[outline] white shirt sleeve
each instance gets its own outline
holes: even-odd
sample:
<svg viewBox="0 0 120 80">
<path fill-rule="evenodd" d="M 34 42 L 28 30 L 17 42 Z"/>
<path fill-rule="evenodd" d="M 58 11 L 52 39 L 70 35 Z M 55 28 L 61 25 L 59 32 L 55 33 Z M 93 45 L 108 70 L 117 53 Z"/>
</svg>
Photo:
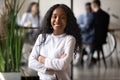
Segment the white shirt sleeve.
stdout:
<svg viewBox="0 0 120 80">
<path fill-rule="evenodd" d="M 20 25 L 21 24 L 23 26 L 27 26 L 26 24 L 27 22 L 27 20 L 28 16 L 27 18 L 28 14 L 26 13 L 24 13 L 22 17 Z"/>
<path fill-rule="evenodd" d="M 67 54 L 64 58 L 60 59 L 54 59 L 46 58 L 45 61 L 45 66 L 46 68 L 50 68 L 54 70 L 63 70 L 67 68 L 71 62 L 73 57 L 74 50 L 76 41 L 74 37 L 69 36 L 66 42 L 65 47 L 65 52 L 63 53 Z"/>
<path fill-rule="evenodd" d="M 37 59 L 40 54 L 40 44 L 42 40 L 42 35 L 39 35 L 33 48 L 31 53 L 29 57 L 29 61 L 28 65 L 30 68 L 42 73 L 45 73 L 46 71 L 46 67 L 45 69 L 44 64 L 40 63 Z"/>
</svg>

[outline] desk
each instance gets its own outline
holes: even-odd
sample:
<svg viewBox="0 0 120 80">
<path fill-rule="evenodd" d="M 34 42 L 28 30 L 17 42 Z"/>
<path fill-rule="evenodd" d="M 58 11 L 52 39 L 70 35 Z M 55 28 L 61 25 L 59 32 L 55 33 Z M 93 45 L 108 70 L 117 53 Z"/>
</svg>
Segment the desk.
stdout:
<svg viewBox="0 0 120 80">
<path fill-rule="evenodd" d="M 114 23 L 110 23 L 109 30 L 110 31 L 114 32 L 115 31 L 120 31 L 120 25 L 118 25 Z"/>
</svg>

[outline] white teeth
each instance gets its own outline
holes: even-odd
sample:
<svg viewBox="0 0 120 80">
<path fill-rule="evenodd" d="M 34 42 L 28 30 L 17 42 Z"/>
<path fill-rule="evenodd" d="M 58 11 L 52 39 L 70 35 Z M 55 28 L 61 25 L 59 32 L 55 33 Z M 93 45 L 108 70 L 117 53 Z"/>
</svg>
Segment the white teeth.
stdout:
<svg viewBox="0 0 120 80">
<path fill-rule="evenodd" d="M 62 26 L 57 24 L 56 24 L 55 26 Z"/>
</svg>

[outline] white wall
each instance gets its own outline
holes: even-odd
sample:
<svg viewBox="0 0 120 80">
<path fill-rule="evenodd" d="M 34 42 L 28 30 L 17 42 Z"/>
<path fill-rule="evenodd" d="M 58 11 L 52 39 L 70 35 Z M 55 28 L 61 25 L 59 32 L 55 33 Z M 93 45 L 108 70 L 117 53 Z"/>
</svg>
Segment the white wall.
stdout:
<svg viewBox="0 0 120 80">
<path fill-rule="evenodd" d="M 74 13 L 76 17 L 77 17 L 84 12 L 85 12 L 85 3 L 87 2 L 91 2 L 91 0 L 72 0 L 74 1 L 73 4 L 74 5 L 73 8 Z"/>
<path fill-rule="evenodd" d="M 120 25 L 120 0 L 102 0 L 102 8 L 110 14 L 111 15 L 110 19 L 111 17 L 111 22 L 116 24 L 119 25 Z M 118 18 L 117 19 L 117 17 L 118 17 Z"/>
</svg>

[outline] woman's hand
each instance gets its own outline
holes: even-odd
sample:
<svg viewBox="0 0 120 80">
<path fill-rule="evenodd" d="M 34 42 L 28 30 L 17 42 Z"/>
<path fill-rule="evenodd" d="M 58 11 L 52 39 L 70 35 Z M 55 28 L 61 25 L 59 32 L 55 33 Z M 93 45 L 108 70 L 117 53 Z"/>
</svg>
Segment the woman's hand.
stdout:
<svg viewBox="0 0 120 80">
<path fill-rule="evenodd" d="M 43 56 L 39 56 L 38 59 L 39 62 L 44 64 L 45 60 L 45 57 Z"/>
<path fill-rule="evenodd" d="M 45 60 L 45 57 L 43 56 L 39 56 L 38 59 L 39 62 L 44 64 Z M 65 53 L 61 55 L 60 58 L 60 59 L 65 57 L 67 54 L 65 54 Z"/>
<path fill-rule="evenodd" d="M 28 27 L 32 27 L 32 24 L 30 23 L 26 26 Z"/>
<path fill-rule="evenodd" d="M 67 54 L 65 54 L 65 53 L 61 55 L 60 58 L 60 59 L 65 57 Z"/>
<path fill-rule="evenodd" d="M 45 57 L 43 56 L 39 56 L 38 59 L 39 62 L 44 64 L 45 60 Z M 65 53 L 61 55 L 60 58 L 60 59 L 64 58 L 67 54 L 65 54 Z M 47 68 L 47 71 L 55 71 L 53 69 Z"/>
</svg>

